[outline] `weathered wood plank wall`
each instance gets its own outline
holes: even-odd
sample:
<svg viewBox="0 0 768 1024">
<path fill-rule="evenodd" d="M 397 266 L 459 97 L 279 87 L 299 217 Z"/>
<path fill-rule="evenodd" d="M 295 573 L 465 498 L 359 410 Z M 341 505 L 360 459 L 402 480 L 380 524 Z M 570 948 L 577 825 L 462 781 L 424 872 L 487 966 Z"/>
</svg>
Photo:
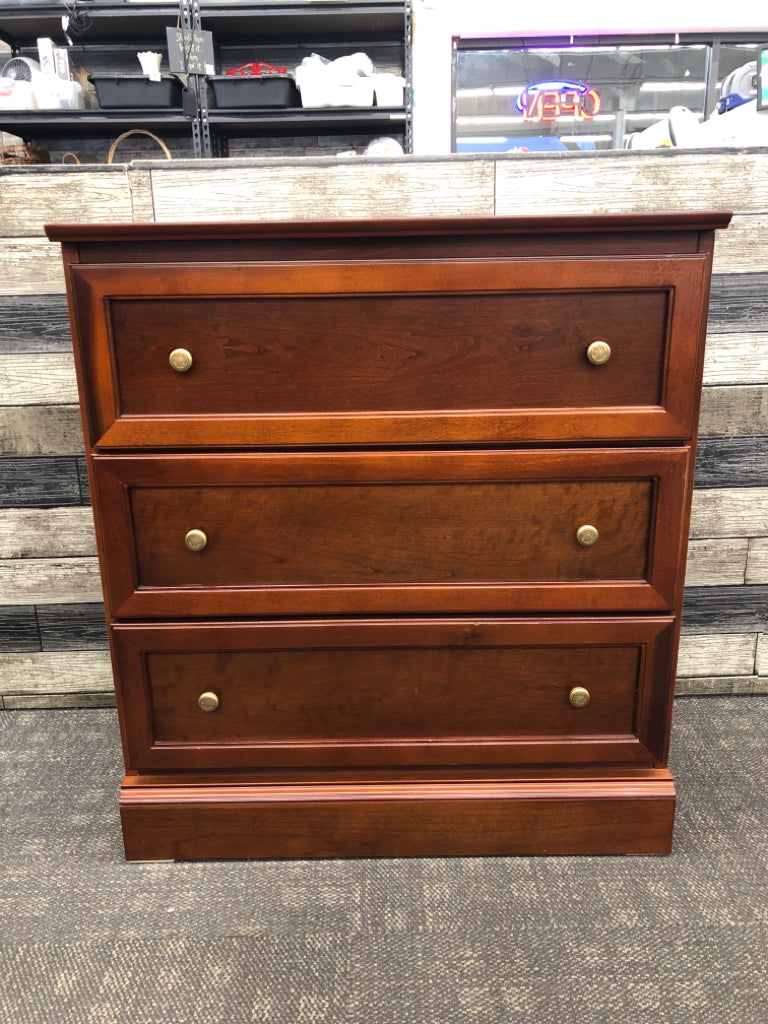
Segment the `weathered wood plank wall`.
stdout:
<svg viewBox="0 0 768 1024">
<path fill-rule="evenodd" d="M 718 238 L 712 294 L 678 686 L 678 693 L 768 693 L 768 191 L 768 164 L 764 152 L 678 153 L 673 151 L 642 154 L 384 160 L 373 162 L 328 159 L 150 163 L 95 168 L 0 169 L 0 702 L 7 708 L 109 704 L 113 700 L 62 275 L 58 249 L 43 237 L 46 221 L 258 219 L 461 214 L 467 215 L 614 212 L 720 208 L 734 210 L 733 226 Z"/>
</svg>

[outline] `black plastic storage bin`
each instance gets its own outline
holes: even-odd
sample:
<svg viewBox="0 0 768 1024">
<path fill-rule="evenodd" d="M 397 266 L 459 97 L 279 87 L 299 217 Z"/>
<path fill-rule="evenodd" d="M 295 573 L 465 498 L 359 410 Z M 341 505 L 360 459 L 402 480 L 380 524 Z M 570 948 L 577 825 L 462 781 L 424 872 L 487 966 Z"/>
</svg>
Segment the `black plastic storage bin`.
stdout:
<svg viewBox="0 0 768 1024">
<path fill-rule="evenodd" d="M 263 75 L 232 75 L 214 76 L 210 78 L 216 107 L 222 108 L 301 107 L 301 99 L 294 79 L 288 74 L 267 74 Z"/>
<path fill-rule="evenodd" d="M 137 76 L 100 74 L 91 74 L 88 79 L 95 87 L 99 104 L 103 108 L 145 108 L 182 107 L 182 83 L 173 75 L 163 75 L 158 83 L 141 75 Z"/>
</svg>

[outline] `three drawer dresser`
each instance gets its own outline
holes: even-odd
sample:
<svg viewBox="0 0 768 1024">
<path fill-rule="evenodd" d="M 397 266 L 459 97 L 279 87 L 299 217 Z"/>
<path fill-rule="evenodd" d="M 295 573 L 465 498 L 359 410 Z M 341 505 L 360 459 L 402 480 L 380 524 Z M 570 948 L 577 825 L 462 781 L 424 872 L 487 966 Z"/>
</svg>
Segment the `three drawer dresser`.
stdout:
<svg viewBox="0 0 768 1024">
<path fill-rule="evenodd" d="M 48 226 L 48 236 L 62 244 L 98 545 L 126 768 L 119 803 L 129 860 L 669 852 L 676 792 L 667 764 L 714 235 L 730 221 L 724 212 L 613 217 Z"/>
</svg>

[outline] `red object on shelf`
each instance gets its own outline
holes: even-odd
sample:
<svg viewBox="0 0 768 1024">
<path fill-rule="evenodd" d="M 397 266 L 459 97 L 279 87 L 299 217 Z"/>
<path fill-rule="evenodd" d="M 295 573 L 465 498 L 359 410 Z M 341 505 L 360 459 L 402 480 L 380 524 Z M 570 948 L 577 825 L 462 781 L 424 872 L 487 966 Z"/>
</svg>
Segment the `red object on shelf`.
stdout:
<svg viewBox="0 0 768 1024">
<path fill-rule="evenodd" d="M 276 67 L 263 62 L 257 63 L 248 63 L 236 68 L 226 69 L 225 74 L 229 76 L 255 76 L 269 74 L 287 74 L 287 69 L 283 67 Z"/>
</svg>

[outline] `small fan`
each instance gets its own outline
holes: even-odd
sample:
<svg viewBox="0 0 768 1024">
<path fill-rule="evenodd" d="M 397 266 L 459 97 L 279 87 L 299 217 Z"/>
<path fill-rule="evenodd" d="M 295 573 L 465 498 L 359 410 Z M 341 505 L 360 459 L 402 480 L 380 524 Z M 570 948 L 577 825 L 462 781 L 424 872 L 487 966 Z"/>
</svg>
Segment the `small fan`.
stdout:
<svg viewBox="0 0 768 1024">
<path fill-rule="evenodd" d="M 23 57 L 13 57 L 5 63 L 2 69 L 2 77 L 18 81 L 32 82 L 33 74 L 40 72 L 40 66 L 37 61 Z"/>
</svg>

